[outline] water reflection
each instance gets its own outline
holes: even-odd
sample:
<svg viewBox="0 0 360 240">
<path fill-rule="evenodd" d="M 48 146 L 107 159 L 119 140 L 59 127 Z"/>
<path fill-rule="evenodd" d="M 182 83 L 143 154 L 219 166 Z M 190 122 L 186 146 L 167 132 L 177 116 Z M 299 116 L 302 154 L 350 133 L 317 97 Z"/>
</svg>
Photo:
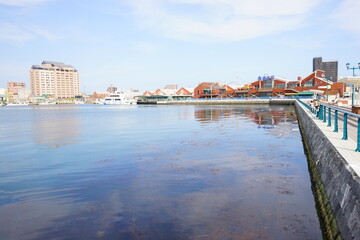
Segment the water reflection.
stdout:
<svg viewBox="0 0 360 240">
<path fill-rule="evenodd" d="M 220 122 L 225 118 L 227 122 L 231 121 L 235 121 L 238 128 L 250 128 L 254 127 L 245 123 L 249 121 L 255 123 L 258 128 L 265 129 L 268 134 L 286 138 L 294 137 L 298 137 L 298 135 L 294 135 L 294 131 L 299 131 L 297 124 L 297 119 L 295 109 L 288 106 L 272 105 L 268 106 L 260 105 L 247 105 L 229 106 L 223 105 L 225 106 L 195 106 L 194 117 L 198 121 L 205 125 L 208 124 L 212 124 Z M 221 128 L 225 127 L 223 122 L 218 126 Z M 277 125 L 281 125 L 280 127 L 276 127 Z"/>
<path fill-rule="evenodd" d="M 80 130 L 81 130 L 79 121 L 79 108 L 58 107 L 58 108 L 52 107 L 54 108 L 34 108 L 31 115 L 32 131 L 35 143 L 40 144 L 46 144 L 45 148 L 49 148 L 49 149 L 76 143 L 77 137 L 81 134 Z M 72 111 L 68 112 L 70 108 Z"/>
<path fill-rule="evenodd" d="M 293 107 L 245 106 L 182 106 L 160 107 L 127 109 L 93 108 L 68 109 L 61 113 L 62 121 L 49 112 L 45 114 L 23 112 L 18 116 L 28 115 L 31 122 L 28 126 L 31 131 L 25 131 L 22 137 L 33 144 L 22 146 L 20 155 L 0 149 L 2 167 L 12 163 L 14 168 L 1 168 L 0 173 L 3 177 L 0 183 L 0 239 L 198 239 L 322 239 L 314 205 L 306 163 L 298 131 L 291 131 L 297 127 Z M 42 149 L 37 144 L 58 143 L 67 143 L 67 138 L 76 143 L 65 147 Z M 262 119 L 271 119 L 274 129 L 257 128 L 260 115 Z M 72 129 L 74 133 L 64 134 L 60 129 Z M 46 124 L 46 120 L 55 124 Z"/>
<path fill-rule="evenodd" d="M 194 113 L 195 119 L 201 122 L 208 123 L 206 122 L 218 121 L 224 118 L 245 117 L 253 120 L 257 124 L 261 126 L 264 125 L 268 125 L 272 126 L 284 122 L 293 122 L 296 118 L 296 114 L 294 108 L 287 107 L 274 105 L 275 106 L 269 106 L 245 105 L 241 105 L 236 107 L 230 106 L 196 106 Z"/>
</svg>

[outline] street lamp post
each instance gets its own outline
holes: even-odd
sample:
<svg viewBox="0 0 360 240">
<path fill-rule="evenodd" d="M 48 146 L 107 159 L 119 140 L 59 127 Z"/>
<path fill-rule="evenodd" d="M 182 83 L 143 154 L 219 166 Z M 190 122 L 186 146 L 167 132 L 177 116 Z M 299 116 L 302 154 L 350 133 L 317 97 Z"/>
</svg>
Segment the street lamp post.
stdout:
<svg viewBox="0 0 360 240">
<path fill-rule="evenodd" d="M 355 76 L 355 69 L 360 69 L 360 61 L 358 64 L 358 67 L 350 67 L 350 63 L 348 63 L 346 64 L 347 70 L 352 69 L 353 71 L 353 76 Z M 355 88 L 353 83 L 352 88 L 352 107 L 354 104 L 354 96 Z"/>
</svg>

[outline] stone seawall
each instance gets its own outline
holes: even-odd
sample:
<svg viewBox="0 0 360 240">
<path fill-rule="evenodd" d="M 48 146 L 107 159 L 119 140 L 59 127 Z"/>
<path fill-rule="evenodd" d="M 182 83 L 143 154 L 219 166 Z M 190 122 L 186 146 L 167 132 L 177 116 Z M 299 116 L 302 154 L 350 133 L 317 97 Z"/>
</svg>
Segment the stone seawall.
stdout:
<svg viewBox="0 0 360 240">
<path fill-rule="evenodd" d="M 181 105 L 179 104 L 188 105 L 223 105 L 250 104 L 274 104 L 285 105 L 283 104 L 289 105 L 294 104 L 295 100 L 296 99 L 217 99 L 215 100 L 208 99 L 204 100 L 190 100 L 168 101 L 158 101 L 157 104 L 168 105 L 174 104 L 175 105 Z"/>
<path fill-rule="evenodd" d="M 304 142 L 308 151 L 310 156 L 309 161 L 309 167 L 311 172 L 311 166 L 314 166 L 315 174 L 321 182 L 317 191 L 321 191 L 322 185 L 326 195 L 322 200 L 319 207 L 324 209 L 328 215 L 324 218 L 328 225 L 326 229 L 329 235 L 326 238 L 333 239 L 339 239 L 340 237 L 337 232 L 337 227 L 339 228 L 341 237 L 346 240 L 351 239 L 360 239 L 360 178 L 353 170 L 342 156 L 326 137 L 313 120 L 307 111 L 297 102 L 295 105 Z M 332 215 L 336 221 L 332 221 Z M 328 209 L 327 205 L 331 206 Z"/>
</svg>

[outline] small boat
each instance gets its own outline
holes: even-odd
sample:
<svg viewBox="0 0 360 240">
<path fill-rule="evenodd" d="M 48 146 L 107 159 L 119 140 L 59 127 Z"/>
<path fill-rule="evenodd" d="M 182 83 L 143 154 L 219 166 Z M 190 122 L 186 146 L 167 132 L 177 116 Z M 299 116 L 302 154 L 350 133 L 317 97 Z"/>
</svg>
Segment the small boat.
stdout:
<svg viewBox="0 0 360 240">
<path fill-rule="evenodd" d="M 6 103 L 5 106 L 26 106 L 29 104 L 25 102 L 18 102 L 16 103 Z"/>
<path fill-rule="evenodd" d="M 55 102 L 50 102 L 46 101 L 44 102 L 39 102 L 38 105 L 53 105 L 57 103 Z"/>
</svg>

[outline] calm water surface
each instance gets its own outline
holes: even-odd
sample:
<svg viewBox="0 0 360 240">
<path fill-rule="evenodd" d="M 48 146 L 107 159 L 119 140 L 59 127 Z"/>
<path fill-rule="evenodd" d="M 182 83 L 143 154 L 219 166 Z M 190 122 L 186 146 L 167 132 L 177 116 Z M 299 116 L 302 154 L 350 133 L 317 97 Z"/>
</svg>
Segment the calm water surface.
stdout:
<svg viewBox="0 0 360 240">
<path fill-rule="evenodd" d="M 0 239 L 224 239 L 322 239 L 300 134 L 294 108 L 289 106 L 132 106 L 68 105 L 69 106 L 0 107 Z"/>
</svg>

